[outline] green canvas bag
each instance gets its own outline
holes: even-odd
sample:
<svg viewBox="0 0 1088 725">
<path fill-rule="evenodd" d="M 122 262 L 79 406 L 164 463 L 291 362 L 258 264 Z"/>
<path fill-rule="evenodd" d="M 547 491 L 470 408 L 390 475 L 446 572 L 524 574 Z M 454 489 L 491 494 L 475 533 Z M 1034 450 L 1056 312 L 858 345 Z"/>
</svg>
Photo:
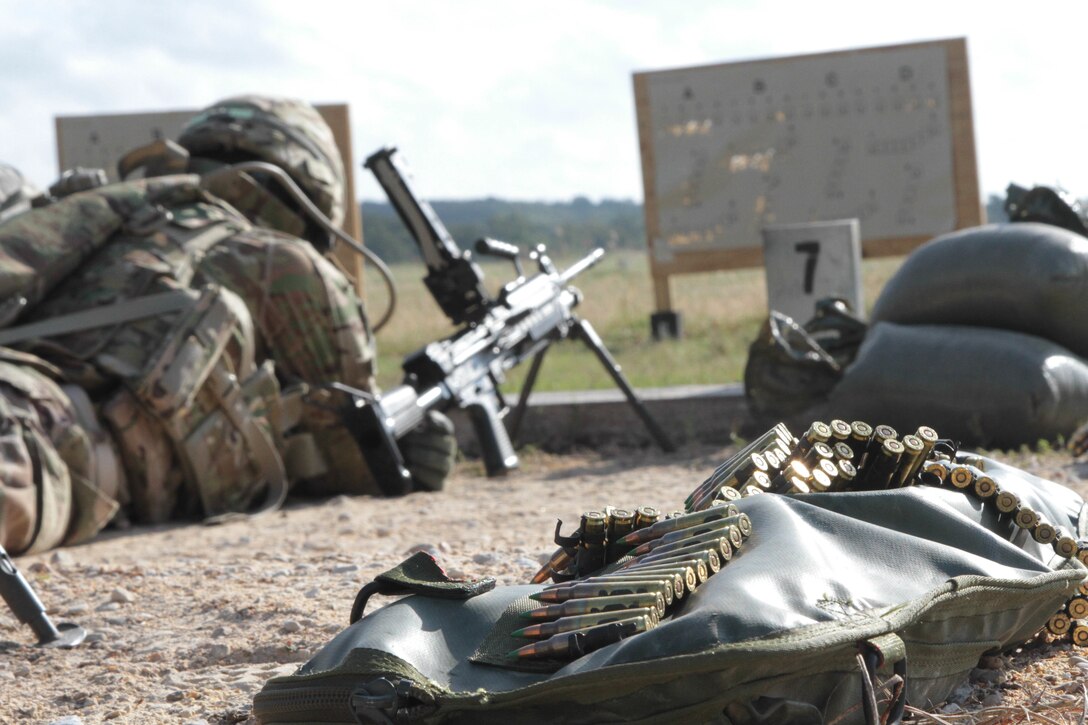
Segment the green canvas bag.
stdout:
<svg viewBox="0 0 1088 725">
<path fill-rule="evenodd" d="M 673 606 L 656 627 L 561 662 L 510 660 L 505 654 L 521 643 L 509 633 L 528 622 L 520 615 L 539 604 L 528 597 L 543 590 L 542 584 L 496 587 L 490 581 L 451 581 L 437 564 L 418 554 L 362 589 L 352 615 L 360 616 L 371 594 L 410 594 L 356 620 L 292 675 L 271 679 L 254 699 L 254 714 L 262 723 L 605 722 L 834 723 L 897 721 L 906 702 L 922 708 L 945 700 L 984 653 L 1000 651 L 1033 637 L 1083 585 L 1086 568 L 1067 547 L 1063 556 L 1017 523 L 1021 511 L 1032 511 L 1066 542 L 1088 536 L 1088 509 L 1081 497 L 1066 488 L 990 459 L 959 453 L 949 465 L 970 463 L 1010 501 L 1016 496 L 1017 510 L 1004 515 L 993 506 L 994 489 L 981 488 L 988 499 L 949 486 L 919 485 L 885 490 L 749 496 L 731 502 L 752 521 L 751 535 L 719 570 Z"/>
</svg>

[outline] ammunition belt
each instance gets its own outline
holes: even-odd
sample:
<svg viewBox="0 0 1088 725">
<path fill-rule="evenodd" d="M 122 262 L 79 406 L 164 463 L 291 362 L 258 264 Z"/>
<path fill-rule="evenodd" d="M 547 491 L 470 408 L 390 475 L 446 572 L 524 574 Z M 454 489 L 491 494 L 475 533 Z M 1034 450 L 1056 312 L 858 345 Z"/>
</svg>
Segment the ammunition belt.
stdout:
<svg viewBox="0 0 1088 725">
<path fill-rule="evenodd" d="M 531 597 L 542 604 L 522 615 L 532 623 L 513 634 L 535 641 L 510 653 L 510 658 L 568 661 L 624 638 L 652 629 L 664 618 L 676 613 L 679 603 L 738 553 L 752 530 L 752 521 L 731 502 L 750 495 L 866 491 L 922 485 L 945 487 L 965 492 L 1065 559 L 1077 558 L 1088 567 L 1088 540 L 1080 540 L 1047 521 L 986 473 L 984 458 L 956 458 L 958 445 L 925 425 L 902 437 L 890 426 L 834 420 L 829 423 L 815 422 L 798 439 L 781 422 L 723 463 L 685 499 L 685 510 L 665 516 L 650 506 L 633 510 L 610 507 L 582 514 L 579 528 L 571 536 L 561 536 L 562 520 L 557 524 L 554 538 L 559 548 L 530 581 L 534 583 L 555 582 Z M 1051 635 L 1088 647 L 1088 579 L 1044 627 Z"/>
<path fill-rule="evenodd" d="M 721 465 L 684 501 L 688 512 L 700 511 L 745 496 L 763 493 L 849 492 L 926 485 L 953 488 L 973 497 L 1000 517 L 1006 517 L 1040 544 L 1052 544 L 1056 556 L 1065 559 L 1077 558 L 1088 567 L 1088 540 L 1080 540 L 1050 523 L 1011 492 L 1004 490 L 985 472 L 983 459 L 977 457 L 956 463 L 956 443 L 939 437 L 933 429 L 925 426 L 900 438 L 891 426 L 834 420 L 829 423 L 814 422 L 800 439 L 793 437 L 783 424 L 778 424 Z M 1088 579 L 1048 622 L 1045 629 L 1052 635 L 1088 647 Z"/>
</svg>

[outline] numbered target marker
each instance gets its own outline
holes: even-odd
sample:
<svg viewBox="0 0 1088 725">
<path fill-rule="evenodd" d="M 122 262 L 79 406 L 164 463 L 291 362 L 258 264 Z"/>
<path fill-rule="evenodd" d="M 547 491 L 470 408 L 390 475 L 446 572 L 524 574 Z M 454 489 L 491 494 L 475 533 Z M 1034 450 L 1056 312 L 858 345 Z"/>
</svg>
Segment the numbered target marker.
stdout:
<svg viewBox="0 0 1088 725">
<path fill-rule="evenodd" d="M 834 296 L 846 299 L 856 313 L 863 312 L 859 223 L 857 219 L 766 226 L 762 229 L 764 259 L 769 307 L 785 314 L 802 324 L 813 316 L 815 302 L 821 298 Z"/>
</svg>

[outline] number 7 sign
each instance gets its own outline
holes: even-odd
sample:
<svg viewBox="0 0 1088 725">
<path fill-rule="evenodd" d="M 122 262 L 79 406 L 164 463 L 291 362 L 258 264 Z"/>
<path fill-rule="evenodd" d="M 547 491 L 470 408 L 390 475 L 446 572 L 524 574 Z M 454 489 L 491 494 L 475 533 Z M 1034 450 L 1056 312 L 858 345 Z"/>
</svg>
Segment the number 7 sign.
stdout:
<svg viewBox="0 0 1088 725">
<path fill-rule="evenodd" d="M 766 226 L 762 229 L 764 259 L 769 307 L 792 317 L 800 324 L 812 318 L 815 302 L 821 298 L 833 296 L 845 298 L 858 315 L 864 316 L 861 286 L 861 262 L 859 224 L 857 219 Z"/>
</svg>

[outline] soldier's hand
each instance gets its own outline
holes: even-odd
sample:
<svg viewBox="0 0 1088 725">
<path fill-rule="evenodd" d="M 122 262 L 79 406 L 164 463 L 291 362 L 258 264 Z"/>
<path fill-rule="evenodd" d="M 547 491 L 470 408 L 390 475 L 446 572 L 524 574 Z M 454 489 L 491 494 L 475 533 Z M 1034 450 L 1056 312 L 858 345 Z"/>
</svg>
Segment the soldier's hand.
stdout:
<svg viewBox="0 0 1088 725">
<path fill-rule="evenodd" d="M 457 447 L 452 420 L 441 413 L 431 410 L 426 416 L 422 424 L 402 438 L 399 443 L 407 467 L 411 474 L 416 490 L 438 491 L 442 489 L 455 461 Z"/>
</svg>

